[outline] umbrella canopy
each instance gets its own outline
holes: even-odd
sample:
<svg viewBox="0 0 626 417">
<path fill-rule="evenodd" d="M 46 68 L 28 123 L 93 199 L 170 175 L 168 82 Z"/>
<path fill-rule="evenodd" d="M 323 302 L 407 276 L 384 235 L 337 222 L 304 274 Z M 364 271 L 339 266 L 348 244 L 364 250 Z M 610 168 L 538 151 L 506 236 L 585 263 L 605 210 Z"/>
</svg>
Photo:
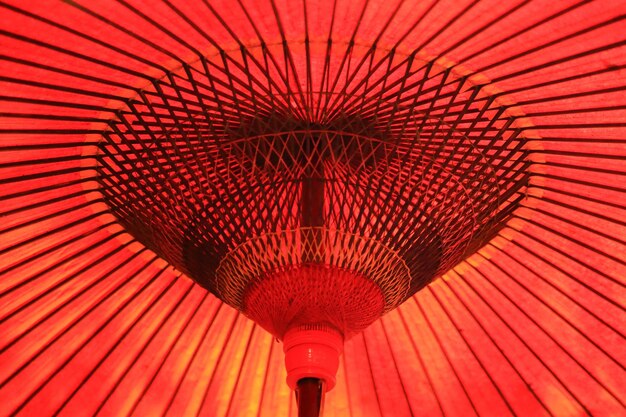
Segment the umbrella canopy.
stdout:
<svg viewBox="0 0 626 417">
<path fill-rule="evenodd" d="M 334 389 L 326 394 L 325 416 L 617 416 L 626 414 L 626 315 L 626 5 L 616 1 L 495 1 L 307 0 L 0 1 L 0 415 L 270 416 L 295 414 L 296 401 L 285 381 L 283 346 L 270 334 L 282 339 L 288 323 L 307 321 L 321 297 L 327 301 L 322 321 L 330 321 L 347 336 Z M 294 276 L 288 265 L 324 260 L 336 272 L 304 267 Z M 319 292 L 301 291 L 300 282 L 318 282 Z M 303 310 L 290 310 L 293 298 L 306 299 Z M 277 172 L 287 179 L 275 194 Z"/>
</svg>

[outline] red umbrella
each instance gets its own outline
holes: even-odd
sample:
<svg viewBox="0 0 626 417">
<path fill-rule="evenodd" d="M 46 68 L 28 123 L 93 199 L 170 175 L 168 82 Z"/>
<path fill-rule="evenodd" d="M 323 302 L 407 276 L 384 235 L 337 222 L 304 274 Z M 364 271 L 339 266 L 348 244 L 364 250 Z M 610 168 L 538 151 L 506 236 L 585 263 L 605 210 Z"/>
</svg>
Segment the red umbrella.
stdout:
<svg viewBox="0 0 626 417">
<path fill-rule="evenodd" d="M 625 280 L 626 274 L 626 7 L 618 1 L 311 1 L 49 1 L 0 3 L 0 400 L 1 415 L 271 416 L 296 414 L 295 388 L 302 413 L 315 412 L 321 394 L 327 391 L 324 415 L 626 416 Z"/>
</svg>

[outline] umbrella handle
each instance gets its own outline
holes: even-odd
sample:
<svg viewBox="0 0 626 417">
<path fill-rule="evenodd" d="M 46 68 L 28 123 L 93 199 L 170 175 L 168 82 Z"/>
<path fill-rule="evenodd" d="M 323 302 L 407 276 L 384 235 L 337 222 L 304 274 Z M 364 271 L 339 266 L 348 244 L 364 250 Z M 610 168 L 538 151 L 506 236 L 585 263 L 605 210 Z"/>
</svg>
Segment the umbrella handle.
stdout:
<svg viewBox="0 0 626 417">
<path fill-rule="evenodd" d="M 298 403 L 298 417 L 318 417 L 322 416 L 325 389 L 323 380 L 316 378 L 303 378 L 298 381 L 296 390 L 295 390 L 297 405 Z"/>
</svg>

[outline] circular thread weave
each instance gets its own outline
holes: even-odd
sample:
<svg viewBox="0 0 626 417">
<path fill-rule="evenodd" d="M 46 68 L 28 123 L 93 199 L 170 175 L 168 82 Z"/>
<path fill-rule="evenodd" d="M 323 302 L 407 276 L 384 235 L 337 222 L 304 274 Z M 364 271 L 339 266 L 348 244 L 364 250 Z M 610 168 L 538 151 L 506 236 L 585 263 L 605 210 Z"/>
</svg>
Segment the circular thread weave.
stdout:
<svg viewBox="0 0 626 417">
<path fill-rule="evenodd" d="M 216 288 L 226 302 L 242 310 L 245 291 L 258 280 L 262 280 L 272 274 L 289 269 L 289 267 L 307 264 L 319 264 L 334 268 L 328 269 L 348 271 L 353 274 L 366 277 L 379 287 L 384 297 L 384 312 L 388 311 L 398 306 L 407 296 L 411 279 L 409 271 L 403 260 L 398 255 L 374 240 L 355 235 L 350 235 L 340 231 L 317 228 L 301 228 L 273 234 L 266 234 L 250 240 L 229 253 L 221 262 L 216 272 Z"/>
</svg>

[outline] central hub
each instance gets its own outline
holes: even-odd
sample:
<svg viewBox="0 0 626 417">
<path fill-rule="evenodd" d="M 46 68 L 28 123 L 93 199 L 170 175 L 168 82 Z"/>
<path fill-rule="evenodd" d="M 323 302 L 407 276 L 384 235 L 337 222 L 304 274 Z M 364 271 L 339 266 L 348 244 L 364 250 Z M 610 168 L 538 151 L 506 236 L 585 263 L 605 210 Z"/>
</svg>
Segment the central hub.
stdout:
<svg viewBox="0 0 626 417">
<path fill-rule="evenodd" d="M 407 266 L 398 255 L 374 240 L 322 228 L 300 228 L 275 234 L 267 234 L 248 241 L 231 252 L 222 260 L 215 274 L 216 289 L 226 302 L 238 308 L 280 339 L 288 329 L 294 326 L 313 323 L 326 323 L 348 337 L 364 329 L 385 312 L 397 305 L 405 299 L 410 288 L 411 277 Z M 193 258 L 198 258 L 198 254 L 189 254 Z"/>
<path fill-rule="evenodd" d="M 366 277 L 353 272 L 317 264 L 309 264 L 290 267 L 260 278 L 246 291 L 242 310 L 257 323 L 281 339 L 289 329 L 309 323 L 325 324 L 349 338 L 355 333 L 363 330 L 384 313 L 385 301 L 380 288 L 372 281 Z"/>
</svg>

